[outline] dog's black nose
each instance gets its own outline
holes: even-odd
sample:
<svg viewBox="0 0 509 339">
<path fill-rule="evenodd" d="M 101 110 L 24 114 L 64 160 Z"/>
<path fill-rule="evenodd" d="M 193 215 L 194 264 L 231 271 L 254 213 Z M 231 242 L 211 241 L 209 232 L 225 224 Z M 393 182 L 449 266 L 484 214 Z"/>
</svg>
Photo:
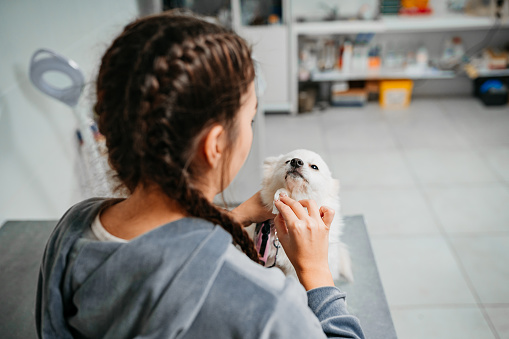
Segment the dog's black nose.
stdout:
<svg viewBox="0 0 509 339">
<path fill-rule="evenodd" d="M 297 158 L 295 158 L 291 160 L 290 163 L 292 167 L 297 168 L 301 167 L 305 164 L 304 163 L 301 159 Z"/>
</svg>

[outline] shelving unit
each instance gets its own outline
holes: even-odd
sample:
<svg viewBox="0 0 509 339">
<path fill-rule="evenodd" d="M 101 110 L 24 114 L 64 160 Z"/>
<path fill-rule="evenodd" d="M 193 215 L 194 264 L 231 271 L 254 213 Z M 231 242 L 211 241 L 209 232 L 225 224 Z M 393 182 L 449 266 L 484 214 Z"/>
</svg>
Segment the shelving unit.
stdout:
<svg viewBox="0 0 509 339">
<path fill-rule="evenodd" d="M 292 115 L 298 111 L 298 91 L 299 87 L 298 72 L 298 49 L 299 37 L 315 37 L 349 35 L 361 33 L 390 34 L 422 33 L 427 34 L 443 32 L 489 30 L 495 23 L 495 18 L 479 17 L 457 14 L 448 14 L 439 16 L 406 17 L 402 16 L 383 16 L 380 20 L 370 21 L 336 21 L 314 22 L 293 22 L 289 25 L 290 33 L 290 79 L 289 84 L 291 101 L 290 106 Z M 310 81 L 315 82 L 345 81 L 352 80 L 397 79 L 403 78 L 415 80 L 428 79 L 454 79 L 457 75 L 452 71 L 445 71 L 431 68 L 423 70 L 397 69 L 383 69 L 372 71 L 352 71 L 346 72 L 338 70 L 332 70 L 320 72 L 313 72 L 310 77 Z M 480 76 L 508 75 L 509 71 L 505 70 L 499 71 L 483 70 Z M 509 25 L 509 19 L 504 19 L 500 25 L 500 29 L 507 29 Z"/>
<path fill-rule="evenodd" d="M 431 42 L 436 47 L 441 34 L 464 34 L 468 37 L 479 37 L 479 31 L 488 32 L 495 22 L 495 18 L 470 16 L 459 14 L 448 14 L 444 0 L 442 8 L 434 8 L 436 14 L 428 16 L 401 16 L 391 15 L 383 16 L 376 20 L 364 20 L 309 22 L 296 22 L 293 16 L 293 6 L 297 7 L 296 2 L 289 0 L 282 0 L 282 25 L 248 26 L 242 24 L 241 15 L 241 0 L 231 0 L 233 28 L 252 45 L 254 55 L 261 64 L 267 87 L 263 100 L 263 110 L 287 112 L 294 114 L 298 112 L 299 68 L 299 38 L 303 37 L 312 39 L 321 37 L 354 36 L 360 33 L 375 33 L 375 39 L 389 40 L 392 34 L 399 37 L 415 34 L 427 44 Z M 312 73 L 309 80 L 314 83 L 355 80 L 390 79 L 405 79 L 420 80 L 425 79 L 448 80 L 461 83 L 464 89 L 466 84 L 452 71 L 445 71 L 430 67 L 426 69 L 388 69 L 383 67 L 378 70 L 354 71 L 345 72 L 334 70 Z M 504 71 L 481 71 L 481 76 L 507 75 Z M 500 29 L 506 30 L 509 36 L 509 19 L 505 18 L 500 25 Z M 480 40 L 476 38 L 472 44 L 476 44 Z"/>
</svg>

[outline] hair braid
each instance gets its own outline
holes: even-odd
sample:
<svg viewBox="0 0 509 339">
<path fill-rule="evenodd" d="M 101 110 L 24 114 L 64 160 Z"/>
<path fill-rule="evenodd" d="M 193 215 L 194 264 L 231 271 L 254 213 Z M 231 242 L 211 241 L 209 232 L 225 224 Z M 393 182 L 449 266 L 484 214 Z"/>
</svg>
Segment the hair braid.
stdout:
<svg viewBox="0 0 509 339">
<path fill-rule="evenodd" d="M 241 104 L 240 100 L 254 78 L 254 69 L 247 44 L 241 38 L 225 29 L 190 16 L 171 12 L 138 20 L 127 26 L 104 55 L 97 83 L 97 101 L 95 108 L 99 116 L 99 129 L 106 137 L 110 163 L 116 171 L 121 182 L 132 192 L 140 184 L 157 184 L 167 196 L 178 202 L 189 215 L 203 218 L 221 226 L 232 235 L 233 240 L 254 262 L 259 262 L 258 254 L 253 243 L 241 225 L 226 211 L 210 203 L 194 185 L 199 169 L 189 165 L 192 155 L 196 152 L 197 136 L 212 123 L 221 123 L 227 131 L 232 145 L 237 133 L 234 120 Z"/>
<path fill-rule="evenodd" d="M 182 205 L 189 214 L 195 216 L 199 216 L 220 226 L 232 235 L 233 240 L 235 244 L 239 245 L 243 252 L 252 260 L 259 263 L 259 256 L 252 240 L 242 226 L 231 216 L 229 212 L 211 204 L 203 195 L 199 190 L 193 188 L 192 184 L 186 182 L 186 176 L 182 175 L 180 184 L 183 188 L 175 190 L 171 184 L 163 188 L 168 195 L 184 203 Z M 185 173 L 180 170 L 180 174 Z"/>
</svg>

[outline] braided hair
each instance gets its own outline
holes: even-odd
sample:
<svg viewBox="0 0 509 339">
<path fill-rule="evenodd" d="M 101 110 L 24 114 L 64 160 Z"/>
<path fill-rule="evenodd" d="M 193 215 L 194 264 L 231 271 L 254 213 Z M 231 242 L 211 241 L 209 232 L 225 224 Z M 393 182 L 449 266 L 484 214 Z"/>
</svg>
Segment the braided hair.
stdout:
<svg viewBox="0 0 509 339">
<path fill-rule="evenodd" d="M 241 106 L 241 99 L 254 79 L 254 68 L 250 49 L 244 40 L 232 32 L 189 14 L 171 11 L 139 19 L 126 26 L 123 32 L 116 38 L 103 56 L 96 85 L 97 101 L 94 108 L 98 117 L 99 130 L 105 136 L 109 161 L 123 187 L 132 193 L 139 184 L 156 184 L 168 196 L 178 203 L 189 215 L 205 219 L 219 225 L 231 234 L 234 241 L 251 260 L 258 262 L 258 254 L 251 239 L 241 225 L 227 211 L 211 204 L 194 184 L 199 174 L 199 169 L 192 165 L 191 160 L 196 151 L 200 133 L 217 122 L 225 127 L 231 146 L 238 134 L 234 119 Z"/>
</svg>

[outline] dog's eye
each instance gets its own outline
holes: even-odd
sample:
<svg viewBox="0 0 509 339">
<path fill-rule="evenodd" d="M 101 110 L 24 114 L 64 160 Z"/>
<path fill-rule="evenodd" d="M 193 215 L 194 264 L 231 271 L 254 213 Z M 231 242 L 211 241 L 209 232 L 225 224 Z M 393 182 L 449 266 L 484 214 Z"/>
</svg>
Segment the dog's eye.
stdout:
<svg viewBox="0 0 509 339">
<path fill-rule="evenodd" d="M 312 164 L 314 165 L 310 165 L 311 168 L 315 170 L 319 170 L 319 169 L 316 165 Z"/>
<path fill-rule="evenodd" d="M 291 161 L 289 160 L 284 163 L 287 164 Z"/>
</svg>

